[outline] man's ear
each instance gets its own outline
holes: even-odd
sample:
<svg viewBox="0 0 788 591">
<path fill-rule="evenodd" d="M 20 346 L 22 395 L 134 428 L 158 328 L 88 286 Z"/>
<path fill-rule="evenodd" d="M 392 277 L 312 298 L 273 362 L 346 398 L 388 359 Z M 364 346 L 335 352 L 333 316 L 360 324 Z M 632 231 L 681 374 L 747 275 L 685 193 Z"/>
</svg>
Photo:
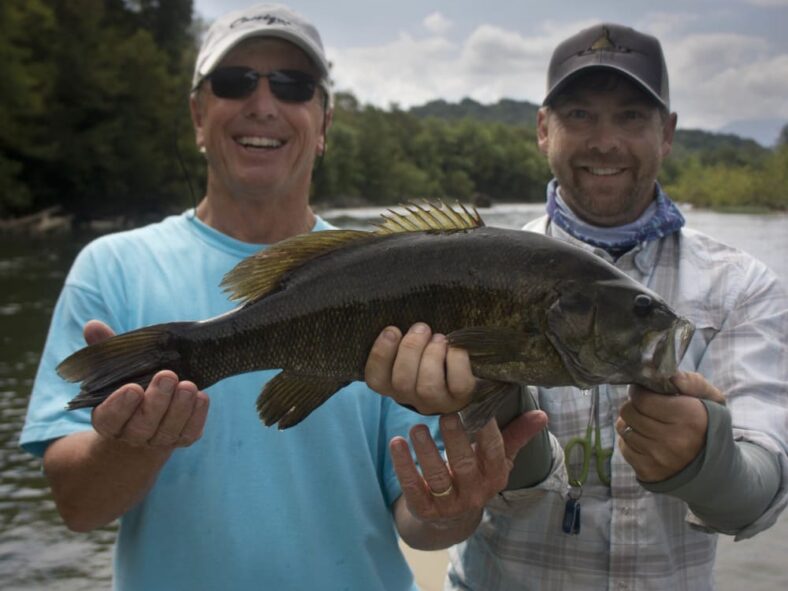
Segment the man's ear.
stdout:
<svg viewBox="0 0 788 591">
<path fill-rule="evenodd" d="M 542 107 L 537 111 L 536 124 L 538 149 L 544 154 L 548 154 L 549 142 L 549 133 L 548 128 L 550 112 L 548 107 Z"/>
<path fill-rule="evenodd" d="M 330 128 L 333 121 L 333 116 L 334 112 L 333 109 L 326 109 L 324 112 L 323 125 L 319 139 L 316 146 L 316 152 L 318 156 L 324 155 L 327 149 L 327 133 Z"/>
<path fill-rule="evenodd" d="M 662 152 L 662 157 L 665 158 L 670 154 L 677 124 L 677 113 L 670 113 L 665 121 L 663 125 Z"/>
<path fill-rule="evenodd" d="M 195 141 L 198 149 L 203 153 L 205 146 L 205 140 L 203 130 L 203 118 L 201 105 L 196 93 L 192 93 L 189 100 L 190 113 L 195 134 Z"/>
</svg>

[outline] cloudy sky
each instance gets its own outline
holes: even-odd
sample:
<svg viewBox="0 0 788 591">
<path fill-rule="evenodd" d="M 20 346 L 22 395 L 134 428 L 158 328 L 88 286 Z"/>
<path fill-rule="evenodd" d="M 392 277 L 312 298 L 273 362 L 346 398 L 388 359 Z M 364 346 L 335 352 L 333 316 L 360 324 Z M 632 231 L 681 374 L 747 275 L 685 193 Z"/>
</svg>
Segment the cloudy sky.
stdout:
<svg viewBox="0 0 788 591">
<path fill-rule="evenodd" d="M 670 73 L 672 108 L 679 113 L 679 127 L 712 130 L 727 129 L 771 144 L 788 115 L 788 0 L 630 0 L 622 3 L 609 0 L 556 0 L 535 2 L 531 0 L 292 0 L 288 5 L 314 22 L 321 32 L 329 59 L 333 62 L 333 78 L 337 90 L 351 90 L 362 102 L 386 108 L 394 102 L 405 108 L 439 98 L 454 102 L 466 96 L 486 104 L 505 98 L 542 102 L 546 67 L 553 47 L 560 41 L 584 27 L 602 21 L 620 22 L 660 37 Z M 195 0 L 195 12 L 209 22 L 225 11 L 250 5 L 250 0 Z"/>
</svg>

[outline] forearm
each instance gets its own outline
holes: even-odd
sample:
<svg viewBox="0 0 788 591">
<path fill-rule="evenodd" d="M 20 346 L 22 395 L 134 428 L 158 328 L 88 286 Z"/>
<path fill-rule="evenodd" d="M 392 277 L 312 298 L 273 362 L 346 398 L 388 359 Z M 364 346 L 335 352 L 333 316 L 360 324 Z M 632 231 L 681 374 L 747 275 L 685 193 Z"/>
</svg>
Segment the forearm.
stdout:
<svg viewBox="0 0 788 591">
<path fill-rule="evenodd" d="M 88 531 L 106 525 L 122 515 L 141 501 L 154 483 L 158 473 L 171 454 L 172 450 L 134 447 L 122 442 L 104 437 L 92 430 L 63 437 L 53 442 L 48 448 L 44 456 L 44 471 L 50 485 L 57 508 L 67 526 L 74 531 Z"/>
<path fill-rule="evenodd" d="M 704 401 L 709 414 L 706 447 L 696 460 L 674 477 L 662 482 L 642 485 L 653 492 L 662 492 L 685 500 L 693 512 L 709 527 L 724 533 L 734 533 L 753 522 L 763 514 L 778 491 L 781 475 L 779 461 L 771 452 L 753 443 L 733 441 L 730 413 L 726 408 L 712 402 Z"/>
<path fill-rule="evenodd" d="M 481 520 L 482 510 L 468 512 L 461 516 L 438 522 L 428 522 L 420 520 L 411 513 L 403 496 L 400 496 L 394 504 L 394 514 L 396 526 L 399 534 L 403 541 L 414 549 L 427 551 L 443 549 L 458 543 L 468 538 L 475 530 Z"/>
</svg>

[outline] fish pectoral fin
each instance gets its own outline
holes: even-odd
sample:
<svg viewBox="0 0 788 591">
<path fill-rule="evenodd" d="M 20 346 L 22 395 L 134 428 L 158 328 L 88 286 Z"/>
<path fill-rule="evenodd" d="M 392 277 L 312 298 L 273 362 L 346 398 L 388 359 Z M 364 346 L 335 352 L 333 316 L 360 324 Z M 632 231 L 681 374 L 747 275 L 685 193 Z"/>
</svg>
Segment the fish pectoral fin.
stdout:
<svg viewBox="0 0 788 591">
<path fill-rule="evenodd" d="M 514 329 L 497 327 L 469 327 L 452 332 L 447 335 L 449 346 L 465 349 L 472 360 L 487 363 L 502 363 L 521 360 L 523 356 L 523 351 L 527 350 L 529 345 L 529 335 Z"/>
<path fill-rule="evenodd" d="M 266 384 L 257 400 L 257 408 L 260 419 L 267 427 L 277 423 L 280 429 L 287 429 L 299 423 L 339 390 L 351 382 L 345 380 L 298 374 L 286 371 L 282 371 Z"/>
<path fill-rule="evenodd" d="M 514 383 L 489 380 L 479 380 L 473 394 L 473 401 L 459 412 L 465 429 L 471 433 L 475 433 L 496 416 L 498 410 L 510 396 L 518 395 L 520 386 Z"/>
</svg>

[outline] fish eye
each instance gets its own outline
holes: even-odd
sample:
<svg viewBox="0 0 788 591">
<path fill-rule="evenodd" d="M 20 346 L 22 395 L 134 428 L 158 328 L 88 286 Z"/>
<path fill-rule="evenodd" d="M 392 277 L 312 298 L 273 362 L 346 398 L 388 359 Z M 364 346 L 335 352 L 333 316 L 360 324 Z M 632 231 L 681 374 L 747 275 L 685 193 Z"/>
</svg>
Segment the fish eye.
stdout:
<svg viewBox="0 0 788 591">
<path fill-rule="evenodd" d="M 636 315 L 642 317 L 648 315 L 652 311 L 654 304 L 653 299 L 649 295 L 645 294 L 638 294 L 634 299 L 634 305 L 633 310 Z"/>
</svg>

